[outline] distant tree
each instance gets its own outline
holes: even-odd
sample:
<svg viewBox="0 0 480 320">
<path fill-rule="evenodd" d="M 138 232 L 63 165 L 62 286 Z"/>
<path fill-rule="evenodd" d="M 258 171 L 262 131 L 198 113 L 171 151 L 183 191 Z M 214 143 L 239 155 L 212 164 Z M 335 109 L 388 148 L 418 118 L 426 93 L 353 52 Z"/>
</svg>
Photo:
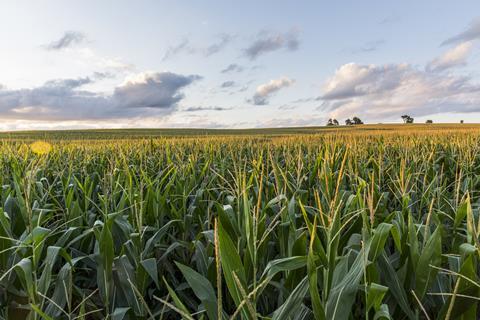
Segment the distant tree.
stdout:
<svg viewBox="0 0 480 320">
<path fill-rule="evenodd" d="M 464 122 L 464 120 L 460 120 L 460 123 L 463 124 Z"/>
<path fill-rule="evenodd" d="M 406 123 L 412 123 L 414 122 L 414 118 L 410 117 L 412 116 L 406 115 L 402 115 L 401 117 L 405 124 Z"/>
<path fill-rule="evenodd" d="M 426 124 L 431 124 L 434 122 L 431 120 L 426 120 Z"/>
<path fill-rule="evenodd" d="M 354 124 L 357 125 L 363 124 L 363 121 L 359 118 L 355 116 L 355 117 L 352 118 Z"/>
<path fill-rule="evenodd" d="M 348 118 L 348 119 L 345 120 L 345 125 L 349 126 L 354 124 L 353 121 Z"/>
<path fill-rule="evenodd" d="M 339 124 L 338 120 L 330 118 L 327 123 L 327 126 L 338 126 Z"/>
</svg>

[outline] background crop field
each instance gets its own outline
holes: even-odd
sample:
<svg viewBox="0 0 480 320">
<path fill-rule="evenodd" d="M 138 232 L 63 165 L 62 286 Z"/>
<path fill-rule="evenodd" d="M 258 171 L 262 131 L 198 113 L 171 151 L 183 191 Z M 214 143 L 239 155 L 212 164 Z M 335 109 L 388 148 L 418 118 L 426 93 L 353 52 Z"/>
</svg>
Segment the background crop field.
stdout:
<svg viewBox="0 0 480 320">
<path fill-rule="evenodd" d="M 478 319 L 480 232 L 480 125 L 364 125 L 355 127 L 236 130 L 158 129 L 62 131 L 0 133 L 0 319 L 432 319 Z"/>
</svg>

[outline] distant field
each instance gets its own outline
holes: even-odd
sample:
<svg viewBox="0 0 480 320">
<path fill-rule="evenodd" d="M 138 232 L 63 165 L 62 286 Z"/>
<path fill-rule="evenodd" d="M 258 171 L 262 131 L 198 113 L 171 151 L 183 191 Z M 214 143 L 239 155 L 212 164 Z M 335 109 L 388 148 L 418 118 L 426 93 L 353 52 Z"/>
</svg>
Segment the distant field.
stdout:
<svg viewBox="0 0 480 320">
<path fill-rule="evenodd" d="M 480 288 L 480 125 L 419 125 L 415 124 L 236 130 L 159 129 L 50 131 L 1 133 L 0 145 L 0 319 L 273 319 L 277 320 L 338 319 L 478 319 Z"/>
<path fill-rule="evenodd" d="M 9 139 L 60 139 L 64 140 L 69 139 L 108 139 L 168 137 L 199 136 L 220 136 L 225 135 L 229 136 L 242 135 L 287 135 L 310 134 L 338 133 L 355 132 L 399 131 L 412 130 L 416 131 L 461 130 L 465 130 L 480 129 L 480 124 L 389 124 L 374 124 L 370 125 L 328 127 L 327 126 L 311 127 L 272 128 L 258 129 L 99 129 L 77 130 L 27 131 L 0 132 L 0 138 Z"/>
</svg>

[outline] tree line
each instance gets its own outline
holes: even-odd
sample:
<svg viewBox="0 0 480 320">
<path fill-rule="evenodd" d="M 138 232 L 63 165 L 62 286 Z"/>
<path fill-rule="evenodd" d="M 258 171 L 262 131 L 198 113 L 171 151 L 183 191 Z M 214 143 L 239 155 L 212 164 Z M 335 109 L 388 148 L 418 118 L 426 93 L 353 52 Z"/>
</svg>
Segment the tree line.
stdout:
<svg viewBox="0 0 480 320">
<path fill-rule="evenodd" d="M 364 124 L 364 123 L 360 118 L 355 116 L 351 119 L 349 118 L 345 120 L 345 125 L 347 126 Z M 414 118 L 409 115 L 406 114 L 401 116 L 402 119 L 405 124 L 410 124 L 414 123 Z M 338 126 L 340 125 L 338 120 L 334 118 L 330 118 L 327 123 L 326 125 L 329 126 Z M 426 120 L 425 124 L 432 124 L 434 120 Z M 465 122 L 462 120 L 460 120 L 460 123 L 462 124 Z"/>
</svg>

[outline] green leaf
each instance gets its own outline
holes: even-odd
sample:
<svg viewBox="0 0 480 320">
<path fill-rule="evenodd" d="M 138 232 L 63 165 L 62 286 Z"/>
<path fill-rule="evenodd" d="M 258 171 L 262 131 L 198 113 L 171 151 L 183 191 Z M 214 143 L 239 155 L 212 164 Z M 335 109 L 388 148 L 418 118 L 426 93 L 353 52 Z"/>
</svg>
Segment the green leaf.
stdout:
<svg viewBox="0 0 480 320">
<path fill-rule="evenodd" d="M 148 259 L 142 260 L 140 263 L 141 265 L 145 271 L 151 278 L 154 282 L 158 289 L 159 287 L 158 273 L 156 259 L 154 258 L 150 258 Z"/>
<path fill-rule="evenodd" d="M 209 319 L 213 320 L 217 318 L 217 298 L 213 287 L 209 281 L 204 277 L 200 274 L 194 270 L 186 266 L 176 262 L 177 267 L 179 268 L 185 278 L 197 297 L 204 305 L 208 315 Z"/>
<path fill-rule="evenodd" d="M 410 307 L 407 296 L 402 283 L 399 278 L 393 266 L 392 266 L 385 253 L 382 253 L 377 261 L 379 269 L 383 277 L 390 292 L 395 297 L 396 301 L 404 313 L 412 320 L 416 319 L 416 318 Z"/>
<path fill-rule="evenodd" d="M 306 266 L 307 262 L 307 257 L 303 256 L 292 256 L 294 257 L 282 258 L 273 260 L 268 263 L 263 272 L 261 278 L 262 279 L 260 282 L 268 278 L 273 278 L 277 273 L 285 271 L 289 271 L 301 268 Z"/>
<path fill-rule="evenodd" d="M 181 301 L 174 290 L 173 290 L 165 279 L 164 277 L 163 280 L 172 299 L 175 305 L 179 310 L 193 318 L 190 313 L 186 307 Z"/>
<path fill-rule="evenodd" d="M 36 292 L 35 284 L 33 280 L 33 276 L 32 261 L 28 258 L 24 258 L 18 262 L 15 266 L 15 270 L 19 279 L 26 291 L 29 297 L 35 302 Z"/>
<path fill-rule="evenodd" d="M 365 248 L 362 248 L 356 257 L 350 269 L 344 274 L 338 275 L 334 278 L 339 280 L 338 282 L 334 282 L 326 304 L 326 318 L 331 320 L 342 319 L 348 319 L 352 307 L 358 290 L 358 286 L 366 268 Z M 346 260 L 346 257 L 341 258 Z"/>
<path fill-rule="evenodd" d="M 368 257 L 369 261 L 376 261 L 377 257 L 383 252 L 385 245 L 391 229 L 394 225 L 385 223 L 380 223 L 374 231 L 371 241 Z"/>
<path fill-rule="evenodd" d="M 309 283 L 309 289 L 310 295 L 312 302 L 313 312 L 316 320 L 321 320 L 325 319 L 325 312 L 320 296 L 318 288 L 317 277 L 317 267 L 315 261 L 315 255 L 313 251 L 313 245 L 316 235 L 316 227 L 317 221 L 315 217 L 311 237 L 308 255 L 307 271 L 308 275 Z"/>
<path fill-rule="evenodd" d="M 374 316 L 373 320 L 392 320 L 389 310 L 388 305 L 384 304 L 382 304 L 379 309 L 380 310 L 377 310 Z"/>
<path fill-rule="evenodd" d="M 376 283 L 370 283 L 367 288 L 367 311 L 370 311 L 373 307 L 374 309 L 375 310 L 379 310 L 382 303 L 384 297 L 388 290 L 388 287 L 386 287 Z"/>
<path fill-rule="evenodd" d="M 291 293 L 288 297 L 286 301 L 273 313 L 272 320 L 281 320 L 288 319 L 293 315 L 299 310 L 301 309 L 303 300 L 308 291 L 309 287 L 308 276 L 301 281 Z"/>
<path fill-rule="evenodd" d="M 439 270 L 430 266 L 431 265 L 437 267 L 441 265 L 442 244 L 441 241 L 441 228 L 437 227 L 433 234 L 429 238 L 419 258 L 418 263 L 415 269 L 415 291 L 420 300 L 423 298 L 427 290 L 435 279 L 435 278 Z"/>
<path fill-rule="evenodd" d="M 119 308 L 115 308 L 114 312 L 111 315 L 112 320 L 123 320 L 125 317 L 127 313 L 130 309 L 129 307 L 117 307 Z"/>
<path fill-rule="evenodd" d="M 240 289 L 238 287 L 233 275 L 235 273 L 244 289 L 247 288 L 246 281 L 245 271 L 239 255 L 237 249 L 219 221 L 218 226 L 219 249 L 220 253 L 222 269 L 227 287 L 237 307 L 238 307 L 243 299 Z"/>
</svg>

